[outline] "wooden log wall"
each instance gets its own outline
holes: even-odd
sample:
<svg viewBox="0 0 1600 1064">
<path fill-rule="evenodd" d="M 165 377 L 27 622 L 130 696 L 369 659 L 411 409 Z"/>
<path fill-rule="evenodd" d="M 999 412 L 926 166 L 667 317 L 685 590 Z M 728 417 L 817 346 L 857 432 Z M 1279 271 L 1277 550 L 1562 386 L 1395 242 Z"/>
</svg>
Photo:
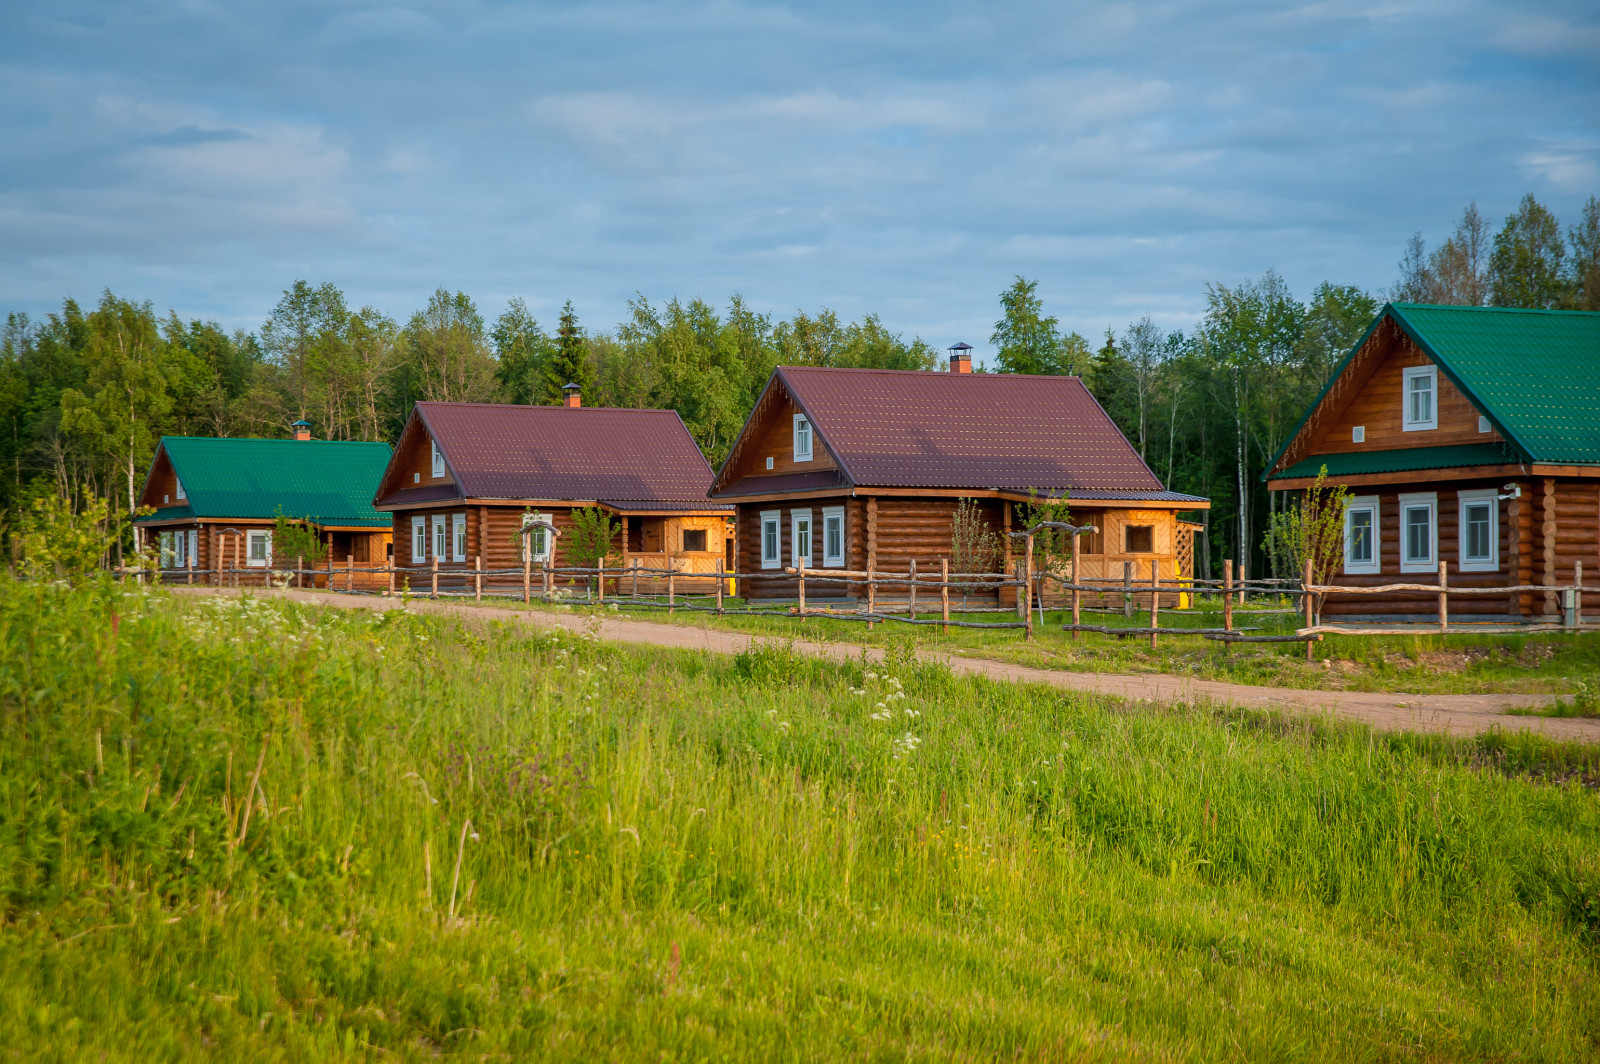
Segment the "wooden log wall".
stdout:
<svg viewBox="0 0 1600 1064">
<path fill-rule="evenodd" d="M 1600 567 L 1600 484 L 1588 479 L 1537 478 L 1520 481 L 1522 498 L 1499 501 L 1499 569 L 1495 572 L 1465 572 L 1460 569 L 1459 491 L 1505 488 L 1505 481 L 1426 483 L 1383 488 L 1379 495 L 1381 573 L 1368 575 L 1337 575 L 1334 581 L 1342 585 L 1372 587 L 1426 575 L 1401 573 L 1399 494 L 1437 490 L 1437 558 L 1450 563 L 1450 585 L 1466 587 L 1566 583 L 1572 580 L 1575 563 L 1581 561 L 1589 573 Z M 1437 609 L 1436 596 L 1423 593 L 1397 593 L 1391 596 L 1329 597 L 1324 613 L 1330 617 L 1385 615 L 1431 615 Z M 1516 595 L 1475 597 L 1451 608 L 1466 615 L 1545 617 L 1561 612 L 1558 593 L 1524 592 Z M 1370 490 L 1356 488 L 1353 494 L 1374 494 Z"/>
</svg>

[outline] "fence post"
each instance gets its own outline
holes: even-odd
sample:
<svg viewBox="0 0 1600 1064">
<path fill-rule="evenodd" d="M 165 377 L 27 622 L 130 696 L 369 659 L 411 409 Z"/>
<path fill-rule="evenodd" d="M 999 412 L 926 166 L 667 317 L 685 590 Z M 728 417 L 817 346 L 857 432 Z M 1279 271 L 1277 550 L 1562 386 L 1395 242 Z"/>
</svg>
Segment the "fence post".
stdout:
<svg viewBox="0 0 1600 1064">
<path fill-rule="evenodd" d="M 1151 559 L 1151 582 L 1152 588 L 1150 630 L 1150 648 L 1155 651 L 1158 641 L 1159 585 L 1159 560 Z"/>
<path fill-rule="evenodd" d="M 1134 612 L 1133 597 L 1131 592 L 1133 563 L 1126 560 L 1123 564 L 1124 571 L 1123 576 L 1124 589 L 1123 602 L 1124 617 L 1131 620 Z"/>
<path fill-rule="evenodd" d="M 800 618 L 804 620 L 806 613 L 805 587 L 806 559 L 801 558 L 797 560 L 798 590 L 798 610 Z"/>
<path fill-rule="evenodd" d="M 432 559 L 431 591 L 430 596 L 433 600 L 438 598 L 438 582 L 439 574 L 438 557 L 436 553 Z"/>
<path fill-rule="evenodd" d="M 1072 623 L 1074 627 L 1072 638 L 1075 642 L 1080 640 L 1082 633 L 1076 629 L 1080 623 L 1081 611 L 1080 568 L 1079 564 L 1080 552 L 1080 533 L 1075 532 L 1072 537 L 1071 554 L 1071 578 L 1073 586 L 1072 595 Z"/>
<path fill-rule="evenodd" d="M 597 604 L 604 604 L 605 578 L 604 555 L 597 560 L 597 581 L 598 591 Z"/>
<path fill-rule="evenodd" d="M 1574 562 L 1574 631 L 1580 631 L 1582 626 L 1583 563 L 1580 559 Z"/>
<path fill-rule="evenodd" d="M 913 557 L 909 564 L 908 603 L 908 616 L 912 621 L 916 621 L 916 589 L 917 573 L 916 562 Z"/>
<path fill-rule="evenodd" d="M 523 567 L 522 579 L 524 604 L 529 604 L 531 599 L 531 542 L 529 533 L 524 532 L 521 537 L 523 550 Z"/>
<path fill-rule="evenodd" d="M 1232 629 L 1233 609 L 1233 559 L 1223 559 L 1223 603 L 1224 631 L 1225 635 L 1231 633 Z M 1224 639 L 1224 650 L 1231 651 L 1231 640 Z"/>
<path fill-rule="evenodd" d="M 867 572 L 867 601 L 869 621 L 868 626 L 869 631 L 875 628 L 875 621 L 870 619 L 876 615 L 875 602 L 875 574 L 873 560 L 869 557 Z"/>
<path fill-rule="evenodd" d="M 1448 608 L 1447 599 L 1448 577 L 1448 562 L 1441 560 L 1438 566 L 1438 578 L 1439 590 L 1437 604 L 1438 623 L 1441 633 L 1448 631 Z"/>
<path fill-rule="evenodd" d="M 547 602 L 553 595 L 553 574 L 551 570 L 551 558 L 547 556 L 542 562 L 542 595 Z"/>
<path fill-rule="evenodd" d="M 1313 596 L 1309 589 L 1313 581 L 1313 560 L 1307 559 L 1304 563 L 1302 590 L 1302 604 L 1305 627 L 1309 628 L 1314 626 L 1314 601 Z M 1314 660 L 1313 650 L 1314 644 L 1314 639 L 1308 638 L 1305 645 L 1306 657 L 1308 661 Z M 1441 561 L 1441 579 L 1443 574 L 1443 565 Z M 1442 608 L 1443 600 L 1442 593 L 1440 599 Z"/>
<path fill-rule="evenodd" d="M 327 547 L 326 562 L 326 587 L 329 592 L 333 591 L 334 586 L 332 578 L 334 569 L 333 564 L 333 556 L 331 546 L 331 533 L 330 533 Z"/>
<path fill-rule="evenodd" d="M 716 573 L 716 610 L 719 615 L 723 612 L 724 576 L 724 561 L 720 556 L 717 560 Z"/>
<path fill-rule="evenodd" d="M 346 588 L 347 592 L 353 592 L 353 574 L 354 570 L 353 561 L 353 548 L 351 555 L 347 555 L 346 576 Z"/>
<path fill-rule="evenodd" d="M 482 579 L 482 574 L 481 555 L 474 554 L 474 571 L 475 603 L 481 603 Z"/>
<path fill-rule="evenodd" d="M 630 597 L 636 600 L 638 597 L 638 584 L 640 563 L 636 557 L 632 562 L 631 584 L 630 587 Z M 719 570 L 721 564 L 719 559 Z"/>
<path fill-rule="evenodd" d="M 193 551 L 187 553 L 187 584 L 192 585 L 193 583 L 194 568 Z M 1581 574 L 1581 561 L 1579 564 L 1579 571 Z"/>
<path fill-rule="evenodd" d="M 1034 639 L 1031 597 L 1033 582 L 1033 559 L 1034 537 L 1030 531 L 1025 538 L 1025 553 L 1023 563 L 1023 581 L 1020 590 L 1025 626 L 1025 640 L 1030 642 Z"/>
<path fill-rule="evenodd" d="M 388 596 L 393 597 L 395 590 L 395 566 L 389 560 L 385 567 L 388 578 Z"/>
<path fill-rule="evenodd" d="M 941 579 L 941 595 L 942 633 L 948 635 L 949 613 L 949 586 L 948 557 L 941 557 L 940 563 Z"/>
<path fill-rule="evenodd" d="M 672 616 L 675 612 L 675 569 L 672 559 L 669 555 L 666 562 L 667 572 L 668 606 L 668 615 Z"/>
</svg>

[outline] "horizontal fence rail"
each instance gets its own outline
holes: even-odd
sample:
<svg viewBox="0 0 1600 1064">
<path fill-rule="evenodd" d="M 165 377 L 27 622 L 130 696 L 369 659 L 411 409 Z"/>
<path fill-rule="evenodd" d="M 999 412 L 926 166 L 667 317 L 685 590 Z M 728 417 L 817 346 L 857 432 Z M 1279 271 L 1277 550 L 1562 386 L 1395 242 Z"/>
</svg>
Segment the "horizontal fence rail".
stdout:
<svg viewBox="0 0 1600 1064">
<path fill-rule="evenodd" d="M 116 569 L 122 576 L 171 584 L 312 588 L 352 594 L 405 594 L 472 599 L 518 597 L 524 601 L 614 603 L 634 608 L 780 618 L 837 620 L 968 629 L 1022 630 L 1030 641 L 1043 621 L 1048 590 L 1061 595 L 1072 619 L 1060 627 L 1075 640 L 1089 632 L 1118 639 L 1147 638 L 1154 649 L 1160 636 L 1191 636 L 1225 644 L 1305 642 L 1309 658 L 1312 644 L 1330 635 L 1522 634 L 1600 630 L 1600 623 L 1582 621 L 1583 566 L 1575 562 L 1572 584 L 1523 584 L 1483 587 L 1450 586 L 1448 564 L 1439 563 L 1436 584 L 1407 582 L 1361 587 L 1316 582 L 1309 562 L 1300 579 L 1235 579 L 1232 561 L 1225 561 L 1221 580 L 1162 575 L 1156 558 L 1143 575 L 1132 562 L 1125 562 L 1122 579 L 1082 576 L 1076 536 L 1066 572 L 1034 567 L 1033 533 L 1040 527 L 1074 529 L 1050 524 L 1011 535 L 1025 545 L 1011 572 L 950 572 L 947 557 L 922 570 L 914 560 L 903 570 L 788 567 L 741 572 L 718 565 L 713 572 L 690 572 L 669 563 L 578 566 L 528 560 L 518 567 L 485 568 L 481 558 L 423 565 L 334 563 L 241 565 L 237 550 L 232 565 Z M 1320 607 L 1333 596 L 1435 595 L 1435 614 L 1430 623 L 1322 624 Z M 1543 595 L 1561 603 L 1561 621 L 1451 624 L 1448 604 L 1450 597 Z M 1222 627 L 1162 626 L 1163 598 L 1179 603 L 1210 600 L 1221 605 Z M 796 597 L 766 605 L 727 602 L 737 588 L 775 579 L 793 581 Z M 1251 617 L 1290 613 L 1302 616 L 1302 625 L 1291 633 L 1261 635 L 1259 627 L 1235 625 L 1235 611 Z M 1084 624 L 1083 614 L 1118 614 L 1133 622 L 1137 612 L 1148 612 L 1149 624 Z M 808 599 L 808 590 L 854 594 L 855 605 L 842 605 L 837 598 Z M 965 602 L 967 596 L 992 594 L 991 604 Z M 1013 620 L 961 618 L 1012 613 Z M 1014 605 L 1003 604 L 1003 590 L 1012 588 Z M 1268 598 L 1265 604 L 1246 605 L 1251 596 Z M 880 600 L 887 589 L 897 598 Z M 1101 605 L 1084 605 L 1086 595 Z M 951 604 L 951 591 L 964 600 Z"/>
</svg>

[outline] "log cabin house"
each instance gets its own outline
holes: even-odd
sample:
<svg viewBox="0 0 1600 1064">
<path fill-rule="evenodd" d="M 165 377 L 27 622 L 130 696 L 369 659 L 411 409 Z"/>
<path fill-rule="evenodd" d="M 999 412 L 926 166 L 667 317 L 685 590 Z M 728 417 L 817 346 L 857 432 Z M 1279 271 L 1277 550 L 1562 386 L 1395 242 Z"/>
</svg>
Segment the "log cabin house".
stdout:
<svg viewBox="0 0 1600 1064">
<path fill-rule="evenodd" d="M 1272 491 L 1302 491 L 1326 467 L 1329 484 L 1343 485 L 1350 495 L 1344 512 L 1344 555 L 1334 582 L 1352 586 L 1436 582 L 1439 562 L 1447 562 L 1450 586 L 1499 587 L 1572 583 L 1577 562 L 1592 574 L 1600 565 L 1600 313 L 1422 305 L 1388 304 L 1336 370 L 1264 476 Z M 1453 598 L 1452 620 L 1531 621 L 1548 618 L 1562 609 L 1556 592 Z M 1384 620 L 1432 618 L 1438 597 L 1424 592 L 1380 595 L 1328 595 L 1324 615 Z"/>
<path fill-rule="evenodd" d="M 296 561 L 274 556 L 274 529 L 277 515 L 306 520 L 328 546 L 323 565 L 386 566 L 390 550 L 389 518 L 371 507 L 372 491 L 391 457 L 386 443 L 312 440 L 306 422 L 294 425 L 295 439 L 163 437 L 158 444 L 138 504 L 155 512 L 135 520 L 142 533 L 154 537 L 165 582 L 193 581 L 190 570 L 243 570 L 221 574 L 222 582 L 265 586 L 272 568 L 294 567 Z M 386 582 L 386 577 L 354 574 L 355 587 Z M 307 577 L 306 586 L 327 583 Z M 213 582 L 215 575 L 200 578 L 199 582 Z"/>
<path fill-rule="evenodd" d="M 712 472 L 676 411 L 584 407 L 574 389 L 563 406 L 420 402 L 415 405 L 376 492 L 375 508 L 392 514 L 396 564 L 421 570 L 437 565 L 445 576 L 440 587 L 458 586 L 476 568 L 518 571 L 486 580 L 484 586 L 521 586 L 524 514 L 533 513 L 549 518 L 560 534 L 552 544 L 541 533 L 529 538 L 532 564 L 573 565 L 564 546 L 575 508 L 599 507 L 619 519 L 610 565 L 674 570 L 687 576 L 674 582 L 681 591 L 713 591 L 718 562 L 732 566 L 727 525 L 733 509 L 706 499 Z M 415 571 L 410 578 L 413 589 L 432 577 Z M 640 590 L 656 586 L 647 578 Z"/>
<path fill-rule="evenodd" d="M 711 497 L 736 506 L 742 594 L 753 601 L 796 598 L 797 580 L 783 571 L 804 557 L 808 569 L 905 573 L 914 559 L 921 574 L 935 573 L 952 554 L 953 519 L 960 499 L 974 499 L 988 527 L 1004 544 L 998 563 L 1011 572 L 1010 540 L 1003 534 L 1022 527 L 1013 511 L 1034 491 L 1047 498 L 1069 497 L 1073 520 L 1098 526 L 1081 544 L 1084 578 L 1121 580 L 1126 561 L 1148 582 L 1151 563 L 1159 563 L 1162 579 L 1192 575 L 1194 525 L 1177 521 L 1179 512 L 1207 509 L 1206 499 L 1167 491 L 1077 377 L 971 373 L 970 358 L 960 351 L 947 373 L 787 366 L 775 370 L 712 486 Z M 807 598 L 852 601 L 865 595 L 863 587 L 807 583 Z M 887 585 L 878 595 L 889 600 L 904 594 Z M 1001 605 L 1016 603 L 1009 588 L 998 596 Z"/>
</svg>

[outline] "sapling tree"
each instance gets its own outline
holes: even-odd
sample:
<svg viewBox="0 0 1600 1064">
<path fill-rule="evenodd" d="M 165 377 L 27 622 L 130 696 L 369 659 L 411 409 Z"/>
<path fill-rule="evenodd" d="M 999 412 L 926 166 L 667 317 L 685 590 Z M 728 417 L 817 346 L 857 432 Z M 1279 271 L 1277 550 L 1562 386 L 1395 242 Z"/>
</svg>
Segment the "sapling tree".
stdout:
<svg viewBox="0 0 1600 1064">
<path fill-rule="evenodd" d="M 1349 495 L 1343 485 L 1329 486 L 1327 468 L 1324 464 L 1312 485 L 1303 491 L 1298 501 L 1274 516 L 1264 542 L 1264 550 L 1284 568 L 1303 575 L 1306 565 L 1310 563 L 1312 583 L 1320 585 L 1328 585 L 1343 560 L 1344 514 Z M 1318 594 L 1314 600 L 1314 609 L 1319 620 L 1325 595 Z"/>
<path fill-rule="evenodd" d="M 572 565 L 583 568 L 593 568 L 612 553 L 612 543 L 620 528 L 620 523 L 614 520 L 609 512 L 597 506 L 573 509 L 572 513 L 573 527 L 566 533 L 564 546 L 567 560 Z"/>
<path fill-rule="evenodd" d="M 999 535 L 990 526 L 977 499 L 959 498 L 953 515 L 950 560 L 952 575 L 993 572 L 998 567 L 1002 551 Z M 966 591 L 964 587 L 962 602 L 966 605 Z"/>
<path fill-rule="evenodd" d="M 309 516 L 296 519 L 286 516 L 280 508 L 276 511 L 273 538 L 273 557 L 282 561 L 297 559 L 313 568 L 317 568 L 327 555 L 328 547 L 312 525 Z"/>
</svg>

